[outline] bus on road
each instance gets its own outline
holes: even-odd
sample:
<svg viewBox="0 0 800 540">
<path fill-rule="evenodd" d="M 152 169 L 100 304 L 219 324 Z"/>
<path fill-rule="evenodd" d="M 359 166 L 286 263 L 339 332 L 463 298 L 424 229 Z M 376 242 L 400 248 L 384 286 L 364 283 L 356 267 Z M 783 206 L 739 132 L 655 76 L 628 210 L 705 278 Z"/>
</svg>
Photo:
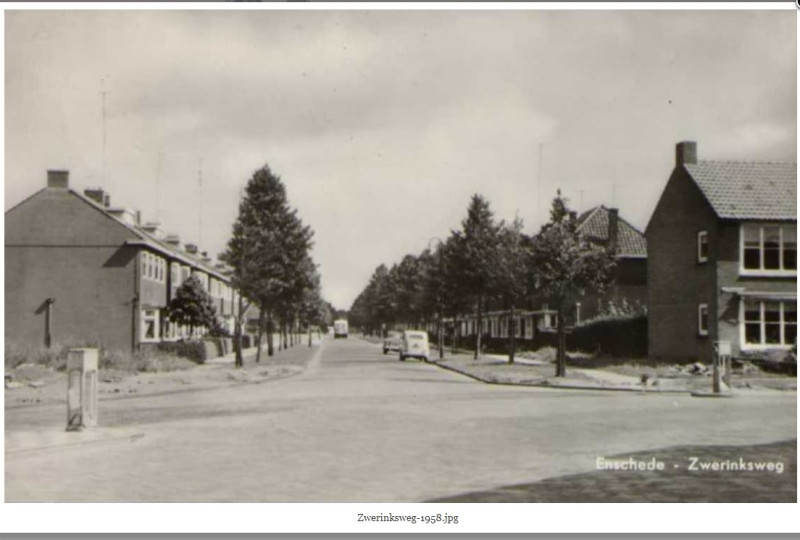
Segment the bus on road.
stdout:
<svg viewBox="0 0 800 540">
<path fill-rule="evenodd" d="M 348 338 L 348 321 L 344 319 L 334 320 L 334 338 Z"/>
</svg>

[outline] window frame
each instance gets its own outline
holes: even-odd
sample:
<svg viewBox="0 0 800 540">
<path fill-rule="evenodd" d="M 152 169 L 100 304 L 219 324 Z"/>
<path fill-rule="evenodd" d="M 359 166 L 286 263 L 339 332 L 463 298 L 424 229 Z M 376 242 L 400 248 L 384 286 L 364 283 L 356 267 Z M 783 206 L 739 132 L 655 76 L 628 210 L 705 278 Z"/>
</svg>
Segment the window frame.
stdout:
<svg viewBox="0 0 800 540">
<path fill-rule="evenodd" d="M 707 263 L 709 259 L 708 255 L 709 253 L 709 245 L 708 230 L 702 230 L 697 232 L 697 263 L 700 264 Z M 702 252 L 703 245 L 705 248 L 705 256 Z"/>
<path fill-rule="evenodd" d="M 786 330 L 787 324 L 785 316 L 787 303 L 794 303 L 796 312 L 796 300 L 786 299 L 773 299 L 751 298 L 750 301 L 758 303 L 759 311 L 760 343 L 749 343 L 746 339 L 746 324 L 755 322 L 745 320 L 745 305 L 748 300 L 745 296 L 740 299 L 739 314 L 739 325 L 740 349 L 744 351 L 748 351 L 774 349 L 790 349 L 795 343 L 787 343 L 786 338 Z M 771 302 L 777 303 L 779 307 L 780 343 L 767 343 L 767 337 L 766 304 Z M 797 325 L 796 321 L 790 324 Z"/>
<path fill-rule="evenodd" d="M 739 275 L 744 276 L 789 277 L 797 277 L 797 269 L 784 269 L 785 260 L 784 235 L 785 229 L 794 226 L 796 240 L 796 224 L 781 222 L 741 222 L 739 229 Z M 779 269 L 765 269 L 765 240 L 764 229 L 775 227 L 779 230 L 779 243 L 778 245 Z M 758 228 L 759 244 L 759 269 L 745 267 L 745 234 L 747 229 Z"/>
<path fill-rule="evenodd" d="M 698 336 L 703 337 L 707 337 L 709 334 L 709 312 L 707 303 L 702 303 L 698 305 L 697 314 L 698 317 L 697 322 L 697 330 Z M 705 329 L 704 326 L 704 322 L 705 324 Z"/>
<path fill-rule="evenodd" d="M 155 343 L 160 342 L 160 311 L 158 308 L 142 307 L 140 311 L 140 343 Z M 154 337 L 150 338 L 146 336 L 147 321 L 152 319 L 154 322 Z M 151 312 L 155 315 L 148 315 L 148 312 Z"/>
</svg>

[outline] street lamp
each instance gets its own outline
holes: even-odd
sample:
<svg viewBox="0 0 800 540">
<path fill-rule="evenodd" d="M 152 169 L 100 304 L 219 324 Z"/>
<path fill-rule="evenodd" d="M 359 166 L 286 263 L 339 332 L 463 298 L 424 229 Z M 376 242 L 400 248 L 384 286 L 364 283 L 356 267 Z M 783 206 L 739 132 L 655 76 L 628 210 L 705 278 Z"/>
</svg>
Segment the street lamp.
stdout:
<svg viewBox="0 0 800 540">
<path fill-rule="evenodd" d="M 443 312 L 441 294 L 441 284 L 443 269 L 443 261 L 442 259 L 444 243 L 437 237 L 432 237 L 428 243 L 428 251 L 434 241 L 439 243 L 438 250 L 438 277 L 436 287 L 437 319 L 437 338 L 439 354 L 439 359 L 443 360 L 443 349 L 444 351 L 442 320 Z"/>
</svg>

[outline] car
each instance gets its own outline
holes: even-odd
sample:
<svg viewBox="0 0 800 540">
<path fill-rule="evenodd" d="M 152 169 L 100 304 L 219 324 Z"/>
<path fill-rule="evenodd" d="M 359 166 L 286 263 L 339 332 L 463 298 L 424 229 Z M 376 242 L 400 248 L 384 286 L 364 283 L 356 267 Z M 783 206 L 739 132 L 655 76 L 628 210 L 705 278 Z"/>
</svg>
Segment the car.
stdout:
<svg viewBox="0 0 800 540">
<path fill-rule="evenodd" d="M 395 351 L 399 352 L 401 348 L 402 333 L 398 331 L 388 331 L 384 339 L 383 344 L 383 354 L 386 354 L 390 351 Z"/>
<path fill-rule="evenodd" d="M 430 354 L 427 332 L 421 331 L 407 330 L 402 333 L 401 345 L 399 353 L 399 358 L 402 362 L 407 358 L 413 357 L 428 361 Z"/>
</svg>

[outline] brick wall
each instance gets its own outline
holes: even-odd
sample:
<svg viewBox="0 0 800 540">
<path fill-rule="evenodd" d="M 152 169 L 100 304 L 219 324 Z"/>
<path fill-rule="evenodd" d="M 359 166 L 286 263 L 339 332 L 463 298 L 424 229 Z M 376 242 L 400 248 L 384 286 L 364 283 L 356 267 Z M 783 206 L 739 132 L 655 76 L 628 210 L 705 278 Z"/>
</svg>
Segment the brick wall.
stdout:
<svg viewBox="0 0 800 540">
<path fill-rule="evenodd" d="M 104 215 L 102 211 L 65 189 L 44 189 L 5 214 L 5 338 L 7 343 L 30 346 L 44 345 L 45 319 L 44 300 L 54 297 L 52 342 L 100 343 L 109 348 L 130 350 L 133 339 L 136 248 L 123 246 L 124 242 L 135 237 L 128 229 Z"/>
<path fill-rule="evenodd" d="M 717 338 L 712 314 L 716 312 L 716 277 L 714 259 L 716 252 L 715 242 L 718 236 L 716 215 L 697 187 L 682 167 L 678 167 L 673 172 L 657 205 L 646 232 L 648 247 L 647 273 L 648 287 L 648 355 L 658 359 L 684 361 L 697 358 L 706 361 L 710 358 L 712 341 Z M 702 264 L 697 263 L 697 234 L 701 229 L 709 232 L 709 262 Z M 701 302 L 709 304 L 709 337 L 698 337 L 698 306 Z"/>
</svg>

